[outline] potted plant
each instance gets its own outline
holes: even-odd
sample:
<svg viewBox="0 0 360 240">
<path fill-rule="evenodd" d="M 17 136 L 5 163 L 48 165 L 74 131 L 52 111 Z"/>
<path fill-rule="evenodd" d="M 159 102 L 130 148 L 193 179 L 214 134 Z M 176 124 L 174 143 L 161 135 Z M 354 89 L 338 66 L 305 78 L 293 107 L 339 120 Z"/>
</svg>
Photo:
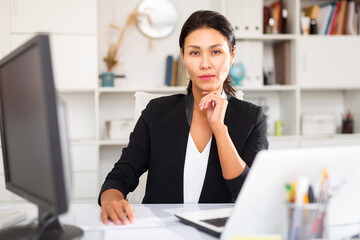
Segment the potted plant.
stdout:
<svg viewBox="0 0 360 240">
<path fill-rule="evenodd" d="M 138 21 L 137 17 L 144 14 L 139 13 L 137 9 L 135 9 L 128 17 L 127 21 L 125 25 L 120 33 L 118 40 L 116 44 L 113 43 L 109 45 L 108 49 L 107 54 L 103 59 L 106 65 L 107 69 L 107 71 L 101 73 L 101 83 L 102 87 L 113 87 L 114 85 L 114 78 L 115 76 L 112 70 L 118 64 L 117 55 L 119 49 L 124 36 L 124 34 L 126 30 L 129 26 L 135 25 L 139 22 Z M 109 27 L 115 29 L 120 30 L 120 28 L 113 24 L 110 24 Z M 150 43 L 150 48 L 151 46 L 151 41 Z M 151 40 L 149 37 L 149 41 Z"/>
</svg>

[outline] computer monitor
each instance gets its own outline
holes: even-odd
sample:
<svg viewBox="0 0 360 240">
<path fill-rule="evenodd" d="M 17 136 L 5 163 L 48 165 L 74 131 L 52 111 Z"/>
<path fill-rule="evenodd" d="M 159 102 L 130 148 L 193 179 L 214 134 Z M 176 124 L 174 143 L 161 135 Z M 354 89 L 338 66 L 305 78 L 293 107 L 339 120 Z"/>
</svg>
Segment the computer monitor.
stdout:
<svg viewBox="0 0 360 240">
<path fill-rule="evenodd" d="M 38 224 L 31 226 L 18 226 L 0 231 L 0 238 L 11 239 L 24 237 L 50 239 L 68 239 L 83 235 L 83 230 L 74 226 L 60 224 L 58 216 L 68 210 L 71 189 L 70 178 L 71 174 L 64 105 L 58 96 L 54 86 L 49 36 L 45 34 L 38 34 L 3 58 L 0 62 L 0 126 L 6 188 L 10 191 L 37 205 L 38 209 Z"/>
</svg>

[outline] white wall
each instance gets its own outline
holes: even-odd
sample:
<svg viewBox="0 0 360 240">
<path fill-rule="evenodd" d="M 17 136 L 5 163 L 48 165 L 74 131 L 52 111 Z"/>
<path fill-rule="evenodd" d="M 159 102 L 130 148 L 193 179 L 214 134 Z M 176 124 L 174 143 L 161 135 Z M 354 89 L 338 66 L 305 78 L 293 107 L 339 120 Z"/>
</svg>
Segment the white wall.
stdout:
<svg viewBox="0 0 360 240">
<path fill-rule="evenodd" d="M 132 87 L 151 87 L 164 85 L 165 79 L 165 62 L 167 54 L 179 55 L 179 50 L 178 39 L 182 25 L 191 13 L 196 10 L 203 9 L 210 9 L 211 5 L 209 0 L 171 0 L 178 11 L 179 20 L 175 30 L 170 36 L 162 39 L 156 39 L 152 41 L 152 48 L 150 51 L 148 39 L 138 30 L 136 26 L 132 26 L 127 29 L 118 54 L 118 61 L 123 63 L 123 71 L 119 68 L 113 70 L 117 73 L 125 73 L 126 79 L 122 81 L 125 86 Z M 99 35 L 99 73 L 107 69 L 103 60 L 107 52 L 109 38 L 108 35 L 109 29 L 107 26 L 111 23 L 123 28 L 128 16 L 136 7 L 142 1 L 138 0 L 134 1 L 122 0 L 103 0 L 98 1 L 99 15 L 99 27 L 98 31 Z"/>
<path fill-rule="evenodd" d="M 6 55 L 5 54 L 9 52 L 10 46 L 10 2 L 7 0 L 0 0 L 0 58 L 1 58 Z"/>
</svg>

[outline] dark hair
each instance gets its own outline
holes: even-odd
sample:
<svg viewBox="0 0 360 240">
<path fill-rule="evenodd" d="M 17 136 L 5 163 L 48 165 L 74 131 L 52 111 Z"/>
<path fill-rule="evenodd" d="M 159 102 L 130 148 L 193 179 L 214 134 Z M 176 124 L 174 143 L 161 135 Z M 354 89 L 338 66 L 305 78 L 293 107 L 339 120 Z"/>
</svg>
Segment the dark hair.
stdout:
<svg viewBox="0 0 360 240">
<path fill-rule="evenodd" d="M 227 40 L 229 47 L 230 53 L 233 53 L 235 44 L 235 36 L 234 31 L 231 24 L 224 16 L 217 12 L 208 10 L 202 10 L 192 13 L 189 17 L 184 24 L 181 31 L 179 39 L 179 45 L 182 50 L 182 55 L 183 53 L 185 39 L 190 33 L 200 28 L 211 28 L 216 30 L 220 32 Z M 233 82 L 230 76 L 228 75 L 224 82 L 223 87 L 225 93 L 231 96 L 236 96 L 236 91 L 233 85 Z M 192 83 L 190 80 L 187 89 L 188 93 L 192 91 Z"/>
</svg>

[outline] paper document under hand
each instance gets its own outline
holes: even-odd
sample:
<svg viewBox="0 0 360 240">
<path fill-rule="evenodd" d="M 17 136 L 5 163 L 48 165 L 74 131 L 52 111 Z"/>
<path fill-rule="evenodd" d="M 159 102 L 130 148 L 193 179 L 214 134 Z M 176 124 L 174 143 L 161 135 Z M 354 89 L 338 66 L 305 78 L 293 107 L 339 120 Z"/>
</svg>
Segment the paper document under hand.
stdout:
<svg viewBox="0 0 360 240">
<path fill-rule="evenodd" d="M 103 224 L 101 220 L 100 215 L 101 209 L 99 208 L 89 209 L 82 209 L 74 210 L 76 219 L 76 225 L 80 227 L 85 231 L 90 230 L 99 230 L 122 229 L 131 229 L 153 227 L 160 227 L 165 225 L 159 218 L 154 215 L 150 208 L 143 206 L 145 207 L 136 207 L 135 212 L 136 221 L 134 223 L 126 225 L 115 225 L 112 221 L 107 225 Z"/>
</svg>

